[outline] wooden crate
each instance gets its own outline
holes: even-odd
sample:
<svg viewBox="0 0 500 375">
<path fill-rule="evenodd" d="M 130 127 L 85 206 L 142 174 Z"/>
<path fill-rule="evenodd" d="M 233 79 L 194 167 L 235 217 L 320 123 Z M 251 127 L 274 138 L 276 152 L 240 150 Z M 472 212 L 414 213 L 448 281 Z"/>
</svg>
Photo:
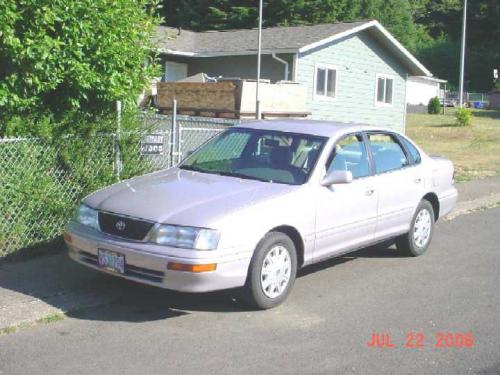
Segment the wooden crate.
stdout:
<svg viewBox="0 0 500 375">
<path fill-rule="evenodd" d="M 162 113 L 170 114 L 172 110 L 173 100 L 177 100 L 177 108 L 178 114 L 200 116 L 234 118 L 249 117 L 255 117 L 255 101 L 256 81 L 240 80 L 199 83 L 200 82 L 161 82 L 157 84 L 157 91 L 156 106 Z M 261 109 L 263 116 L 268 118 L 277 117 L 305 117 L 310 114 L 305 108 L 306 88 L 300 84 L 292 83 L 283 83 L 273 84 L 263 81 L 259 87 L 261 95 Z"/>
<path fill-rule="evenodd" d="M 157 84 L 157 104 L 160 109 L 171 109 L 173 100 L 177 99 L 177 108 L 181 109 L 186 108 L 204 110 L 233 111 L 239 111 L 241 84 L 236 81 L 223 81 L 219 82 L 198 83 L 196 82 L 161 82 Z"/>
</svg>

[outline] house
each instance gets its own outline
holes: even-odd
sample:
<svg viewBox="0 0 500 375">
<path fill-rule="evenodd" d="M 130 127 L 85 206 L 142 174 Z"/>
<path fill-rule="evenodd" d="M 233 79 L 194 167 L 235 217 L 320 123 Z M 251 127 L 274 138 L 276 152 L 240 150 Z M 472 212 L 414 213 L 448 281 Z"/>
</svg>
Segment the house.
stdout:
<svg viewBox="0 0 500 375">
<path fill-rule="evenodd" d="M 447 81 L 438 78 L 426 76 L 412 76 L 408 78 L 407 86 L 406 101 L 408 105 L 414 105 L 419 106 L 423 105 L 426 106 L 431 98 L 437 97 L 443 99 L 442 93 L 444 92 L 440 86 L 447 83 Z"/>
<path fill-rule="evenodd" d="M 277 27 L 263 29 L 262 40 L 262 59 L 261 78 L 275 82 L 282 80 L 299 82 L 307 87 L 306 106 L 314 119 L 320 119 L 381 125 L 403 130 L 406 116 L 406 90 L 409 75 L 431 77 L 431 73 L 377 21 L 360 21 L 349 23 L 323 24 L 309 26 Z M 165 69 L 165 80 L 176 80 L 202 72 L 212 76 L 236 77 L 255 79 L 258 30 L 254 29 L 198 32 L 163 27 L 159 27 L 155 38 Z"/>
</svg>

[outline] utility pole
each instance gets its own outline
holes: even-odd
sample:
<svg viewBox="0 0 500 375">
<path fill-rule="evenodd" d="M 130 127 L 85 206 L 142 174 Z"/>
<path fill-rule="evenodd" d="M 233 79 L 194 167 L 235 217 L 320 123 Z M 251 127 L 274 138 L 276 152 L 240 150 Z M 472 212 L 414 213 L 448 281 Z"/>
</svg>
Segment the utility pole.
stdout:
<svg viewBox="0 0 500 375">
<path fill-rule="evenodd" d="M 263 0 L 259 0 L 259 7 L 258 30 L 258 43 L 257 50 L 258 48 L 257 59 L 257 70 L 256 93 L 256 119 L 260 120 L 262 116 L 261 115 L 260 99 L 259 94 L 259 89 L 261 70 L 261 55 L 262 33 L 262 26 L 263 4 Z"/>
<path fill-rule="evenodd" d="M 463 107 L 464 91 L 464 71 L 465 59 L 466 37 L 466 27 L 467 5 L 467 0 L 464 0 L 463 16 L 462 31 L 461 49 L 460 62 L 460 66 L 459 89 L 459 105 L 461 109 Z"/>
</svg>

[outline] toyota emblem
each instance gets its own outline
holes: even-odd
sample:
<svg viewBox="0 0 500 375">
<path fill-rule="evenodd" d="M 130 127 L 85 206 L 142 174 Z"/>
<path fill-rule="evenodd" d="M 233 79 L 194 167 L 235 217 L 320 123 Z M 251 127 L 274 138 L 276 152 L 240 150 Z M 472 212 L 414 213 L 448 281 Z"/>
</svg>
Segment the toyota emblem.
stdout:
<svg viewBox="0 0 500 375">
<path fill-rule="evenodd" d="M 117 230 L 122 231 L 125 229 L 126 225 L 124 221 L 120 220 L 121 221 L 116 222 L 115 226 Z"/>
</svg>

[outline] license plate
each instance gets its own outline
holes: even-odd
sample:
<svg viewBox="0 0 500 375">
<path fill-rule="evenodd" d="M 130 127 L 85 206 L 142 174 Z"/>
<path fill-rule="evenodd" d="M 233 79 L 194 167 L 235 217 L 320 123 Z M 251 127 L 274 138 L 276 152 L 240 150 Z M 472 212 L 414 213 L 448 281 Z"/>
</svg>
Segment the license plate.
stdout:
<svg viewBox="0 0 500 375">
<path fill-rule="evenodd" d="M 106 250 L 98 249 L 98 267 L 117 273 L 124 274 L 125 270 L 125 256 L 121 254 L 112 251 Z"/>
</svg>

